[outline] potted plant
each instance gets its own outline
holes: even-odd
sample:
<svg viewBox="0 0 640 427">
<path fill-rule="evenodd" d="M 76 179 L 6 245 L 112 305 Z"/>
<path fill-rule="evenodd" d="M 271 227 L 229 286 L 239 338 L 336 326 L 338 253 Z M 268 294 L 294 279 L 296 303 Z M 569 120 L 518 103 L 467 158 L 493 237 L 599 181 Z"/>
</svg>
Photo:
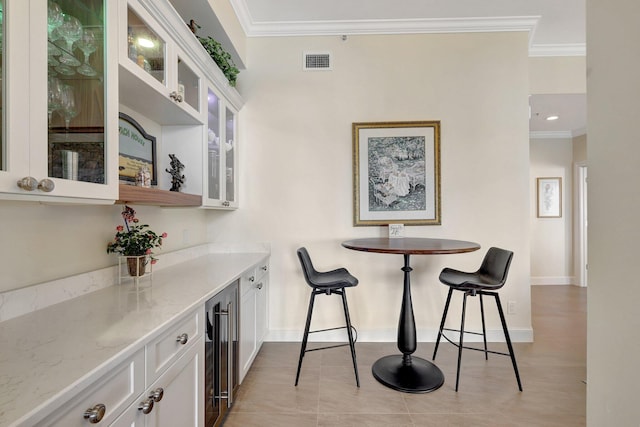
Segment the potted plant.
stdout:
<svg viewBox="0 0 640 427">
<path fill-rule="evenodd" d="M 235 87 L 237 78 L 239 71 L 234 62 L 230 54 L 224 50 L 221 44 L 210 36 L 204 37 L 196 36 L 202 45 L 229 81 L 230 86 Z"/>
<path fill-rule="evenodd" d="M 122 215 L 124 222 L 124 226 L 120 225 L 116 227 L 116 234 L 114 240 L 107 245 L 107 253 L 117 253 L 127 258 L 128 271 L 131 276 L 139 276 L 144 275 L 146 264 L 150 262 L 154 265 L 158 260 L 153 257 L 153 249 L 162 245 L 163 239 L 167 237 L 167 233 L 163 233 L 159 235 L 150 229 L 148 224 L 139 224 L 139 220 L 135 215 L 135 211 L 130 207 L 125 205 L 123 209 Z"/>
</svg>

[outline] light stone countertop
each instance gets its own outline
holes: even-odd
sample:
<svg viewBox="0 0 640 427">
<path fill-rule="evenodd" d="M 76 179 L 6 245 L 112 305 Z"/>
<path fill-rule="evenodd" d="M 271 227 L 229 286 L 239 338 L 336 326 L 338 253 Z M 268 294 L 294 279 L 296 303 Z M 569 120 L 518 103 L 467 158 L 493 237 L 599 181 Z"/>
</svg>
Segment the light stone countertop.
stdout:
<svg viewBox="0 0 640 427">
<path fill-rule="evenodd" d="M 163 328 L 182 316 L 203 306 L 206 300 L 240 277 L 248 269 L 268 258 L 269 253 L 212 253 L 153 272 L 151 288 L 134 293 L 131 279 L 121 285 L 115 285 L 0 323 L 0 427 L 32 424 L 34 414 L 53 410 L 157 336 Z M 149 276 L 140 280 L 141 285 L 148 285 Z"/>
</svg>

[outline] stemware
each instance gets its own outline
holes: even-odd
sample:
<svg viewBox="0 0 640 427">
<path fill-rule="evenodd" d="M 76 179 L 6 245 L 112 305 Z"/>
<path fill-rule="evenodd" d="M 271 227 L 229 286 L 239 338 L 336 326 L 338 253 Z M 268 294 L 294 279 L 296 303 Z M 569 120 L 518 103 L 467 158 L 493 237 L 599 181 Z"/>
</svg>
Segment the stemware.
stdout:
<svg viewBox="0 0 640 427">
<path fill-rule="evenodd" d="M 54 111 L 58 110 L 61 106 L 62 84 L 58 78 L 49 75 L 48 82 L 48 122 L 51 126 L 52 115 Z"/>
<path fill-rule="evenodd" d="M 64 15 L 59 5 L 53 1 L 49 0 L 48 3 L 47 28 L 48 36 L 48 52 L 50 65 L 57 65 L 57 61 L 52 57 L 60 55 L 63 52 L 56 46 L 52 42 L 60 37 L 56 29 L 62 24 Z"/>
<path fill-rule="evenodd" d="M 80 61 L 73 56 L 73 44 L 81 38 L 82 34 L 82 25 L 78 19 L 70 15 L 63 14 L 63 21 L 57 28 L 57 33 L 63 38 L 66 43 L 66 49 L 59 58 L 60 62 L 69 66 L 74 67 L 81 65 Z"/>
<path fill-rule="evenodd" d="M 75 92 L 73 87 L 69 85 L 63 85 L 61 89 L 61 105 L 59 111 L 63 118 L 65 122 L 65 129 L 69 130 L 70 121 L 78 115 L 80 110 L 79 105 L 76 101 L 75 96 Z"/>
<path fill-rule="evenodd" d="M 84 56 L 84 61 L 82 65 L 77 69 L 78 73 L 87 76 L 95 76 L 97 73 L 95 69 L 88 64 L 89 57 L 92 53 L 96 51 L 97 47 L 94 32 L 89 30 L 84 29 L 81 39 L 77 43 L 78 48 L 83 52 Z"/>
</svg>

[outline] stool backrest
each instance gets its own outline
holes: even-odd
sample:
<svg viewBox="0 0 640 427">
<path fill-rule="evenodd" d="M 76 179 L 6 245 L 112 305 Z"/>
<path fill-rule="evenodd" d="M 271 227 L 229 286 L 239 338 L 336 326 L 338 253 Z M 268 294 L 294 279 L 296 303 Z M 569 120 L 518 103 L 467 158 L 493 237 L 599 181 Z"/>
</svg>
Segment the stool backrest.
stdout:
<svg viewBox="0 0 640 427">
<path fill-rule="evenodd" d="M 506 281 L 508 273 L 513 256 L 513 252 L 503 249 L 495 247 L 491 247 L 487 252 L 477 273 L 483 276 L 493 282 L 494 286 L 500 287 L 503 286 Z"/>
<path fill-rule="evenodd" d="M 304 276 L 306 281 L 309 285 L 313 287 L 313 279 L 317 272 L 314 267 L 307 250 L 305 247 L 302 247 L 297 250 L 297 254 L 300 261 Z"/>
</svg>

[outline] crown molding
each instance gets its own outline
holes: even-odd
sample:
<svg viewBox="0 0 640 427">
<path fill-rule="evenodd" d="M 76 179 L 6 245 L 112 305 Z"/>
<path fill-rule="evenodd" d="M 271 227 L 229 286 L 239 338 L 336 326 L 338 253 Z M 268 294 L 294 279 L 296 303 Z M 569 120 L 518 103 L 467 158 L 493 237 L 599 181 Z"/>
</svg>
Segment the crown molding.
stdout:
<svg viewBox="0 0 640 427">
<path fill-rule="evenodd" d="M 505 17 L 471 18 L 434 19 L 353 20 L 327 21 L 256 22 L 245 22 L 246 17 L 250 19 L 247 9 L 243 8 L 235 11 L 244 22 L 242 25 L 248 37 L 308 36 L 337 35 L 405 34 L 488 32 L 526 31 L 531 39 L 540 18 L 539 16 Z"/>
<path fill-rule="evenodd" d="M 532 39 L 541 16 L 480 17 L 464 18 L 412 19 L 316 21 L 260 22 L 254 21 L 245 0 L 229 0 L 247 37 L 309 36 L 347 35 L 396 34 L 456 33 L 525 31 L 529 33 L 529 56 L 534 57 L 563 56 L 586 56 L 586 43 L 560 44 L 533 44 Z"/>
<path fill-rule="evenodd" d="M 529 133 L 529 139 L 570 139 L 574 137 L 571 131 L 533 131 Z"/>
<path fill-rule="evenodd" d="M 565 56 L 586 56 L 586 43 L 573 43 L 571 44 L 534 44 L 529 48 L 529 57 L 542 57 Z"/>
</svg>

